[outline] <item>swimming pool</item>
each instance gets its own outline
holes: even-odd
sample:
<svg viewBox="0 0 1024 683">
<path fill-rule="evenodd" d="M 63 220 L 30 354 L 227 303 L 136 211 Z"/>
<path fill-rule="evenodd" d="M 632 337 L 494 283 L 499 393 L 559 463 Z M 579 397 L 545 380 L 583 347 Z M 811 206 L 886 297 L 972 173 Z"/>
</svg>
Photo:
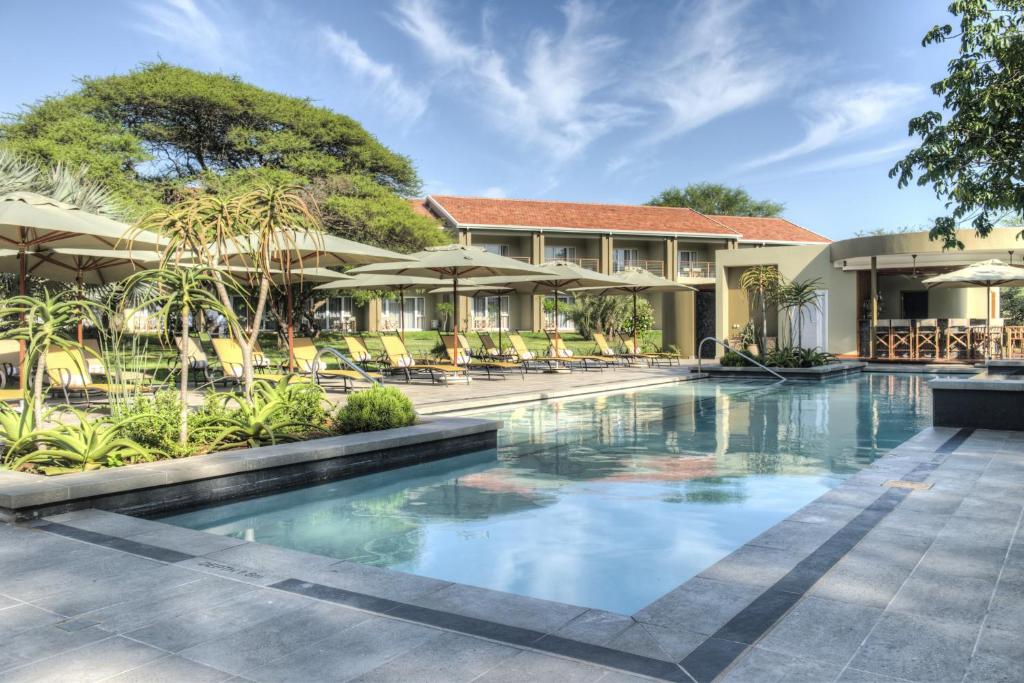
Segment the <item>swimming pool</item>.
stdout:
<svg viewBox="0 0 1024 683">
<path fill-rule="evenodd" d="M 699 381 L 629 392 L 526 404 L 476 414 L 505 421 L 496 449 L 207 508 L 164 518 L 169 523 L 450 581 L 629 614 L 668 592 L 930 424 L 931 397 L 926 375 L 864 375 L 826 382 L 770 384 L 759 381 Z"/>
</svg>

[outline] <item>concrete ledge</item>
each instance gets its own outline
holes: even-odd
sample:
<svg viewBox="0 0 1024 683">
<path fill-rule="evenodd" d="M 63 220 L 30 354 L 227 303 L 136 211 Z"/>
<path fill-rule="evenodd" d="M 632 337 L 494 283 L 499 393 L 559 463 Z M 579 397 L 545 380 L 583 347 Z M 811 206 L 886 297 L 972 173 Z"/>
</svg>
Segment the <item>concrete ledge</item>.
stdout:
<svg viewBox="0 0 1024 683">
<path fill-rule="evenodd" d="M 938 379 L 928 383 L 932 390 L 933 404 L 933 426 L 983 429 L 1024 430 L 1024 381 L 1017 376 L 1008 376 L 1004 379 L 993 379 L 982 376 L 969 379 Z"/>
<path fill-rule="evenodd" d="M 811 381 L 818 381 L 860 373 L 865 368 L 867 364 L 863 362 L 837 362 L 818 367 L 806 368 L 771 368 L 788 380 Z M 772 375 L 764 370 L 755 366 L 751 367 L 727 367 L 719 365 L 703 367 L 703 373 L 708 376 L 719 377 L 774 379 Z"/>
<path fill-rule="evenodd" d="M 872 361 L 862 371 L 868 373 L 883 373 L 888 374 L 895 373 L 918 374 L 963 375 L 974 375 L 982 372 L 982 368 L 971 365 L 959 365 L 935 363 L 916 364 L 906 363 L 889 363 Z"/>
<path fill-rule="evenodd" d="M 325 481 L 358 475 L 495 447 L 500 421 L 451 417 L 426 419 L 410 427 L 334 437 L 108 469 L 48 477 L 41 475 L 6 472 L 0 473 L 0 520 L 16 521 L 85 508 L 95 508 L 139 515 L 148 515 Z"/>
</svg>

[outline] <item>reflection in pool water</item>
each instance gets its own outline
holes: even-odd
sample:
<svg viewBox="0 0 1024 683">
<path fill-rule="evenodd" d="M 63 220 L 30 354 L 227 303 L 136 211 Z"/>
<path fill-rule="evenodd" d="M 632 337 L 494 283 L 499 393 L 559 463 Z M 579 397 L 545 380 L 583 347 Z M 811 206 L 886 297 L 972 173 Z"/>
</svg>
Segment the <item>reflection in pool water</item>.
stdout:
<svg viewBox="0 0 1024 683">
<path fill-rule="evenodd" d="M 752 381 L 693 382 L 646 390 L 521 406 L 479 414 L 504 420 L 498 449 L 203 509 L 166 518 L 169 523 L 446 580 L 630 614 L 710 565 L 929 424 L 931 399 L 924 375 L 865 375 L 818 384 L 770 384 Z"/>
</svg>

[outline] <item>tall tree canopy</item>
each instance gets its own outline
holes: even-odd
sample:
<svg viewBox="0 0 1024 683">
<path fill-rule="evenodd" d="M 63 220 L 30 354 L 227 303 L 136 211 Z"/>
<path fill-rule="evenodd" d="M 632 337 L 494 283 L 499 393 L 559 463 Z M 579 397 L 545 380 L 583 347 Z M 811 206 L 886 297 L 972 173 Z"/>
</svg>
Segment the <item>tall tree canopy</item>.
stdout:
<svg viewBox="0 0 1024 683">
<path fill-rule="evenodd" d="M 981 236 L 986 236 L 1004 215 L 1024 212 L 1024 79 L 1024 0 L 956 0 L 949 5 L 949 11 L 960 19 L 956 33 L 952 24 L 936 25 L 923 37 L 923 47 L 959 40 L 959 54 L 949 62 L 947 76 L 932 85 L 932 92 L 941 98 L 948 117 L 937 111 L 929 111 L 909 121 L 909 134 L 921 136 L 921 144 L 893 167 L 889 173 L 903 188 L 915 178 L 919 186 L 931 185 L 939 198 L 945 200 L 950 215 L 939 218 L 931 230 L 932 239 L 942 239 L 947 248 L 963 248 L 956 236 L 957 227 L 969 222 Z"/>
<path fill-rule="evenodd" d="M 11 117 L 0 126 L 0 144 L 41 165 L 67 164 L 88 167 L 90 176 L 142 211 L 175 198 L 183 187 L 203 186 L 213 191 L 225 185 L 236 191 L 275 175 L 289 182 L 322 188 L 346 188 L 346 192 L 320 193 L 327 228 L 342 235 L 411 252 L 447 239 L 430 219 L 415 214 L 400 197 L 419 191 L 419 179 L 411 160 L 388 149 L 352 118 L 297 98 L 261 89 L 230 75 L 205 73 L 164 63 L 144 65 L 124 75 L 79 79 L 79 89 L 70 94 L 46 98 Z"/>
<path fill-rule="evenodd" d="M 783 204 L 767 200 L 754 200 L 743 188 L 733 188 L 720 184 L 705 182 L 691 184 L 682 189 L 674 186 L 663 191 L 649 201 L 646 205 L 690 208 L 703 214 L 766 217 L 779 216 L 785 208 Z"/>
</svg>

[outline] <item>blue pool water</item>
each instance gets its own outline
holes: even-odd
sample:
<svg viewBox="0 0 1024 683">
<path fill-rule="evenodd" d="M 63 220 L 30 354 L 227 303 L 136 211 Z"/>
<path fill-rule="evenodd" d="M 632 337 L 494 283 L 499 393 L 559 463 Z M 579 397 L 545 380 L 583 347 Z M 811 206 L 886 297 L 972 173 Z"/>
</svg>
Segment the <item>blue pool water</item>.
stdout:
<svg viewBox="0 0 1024 683">
<path fill-rule="evenodd" d="M 930 424 L 931 396 L 924 375 L 875 375 L 815 384 L 770 384 L 756 381 L 702 381 L 622 393 L 516 406 L 477 414 L 504 420 L 497 449 L 202 509 L 165 518 L 164 522 L 445 580 L 630 614 L 682 583 Z"/>
</svg>

